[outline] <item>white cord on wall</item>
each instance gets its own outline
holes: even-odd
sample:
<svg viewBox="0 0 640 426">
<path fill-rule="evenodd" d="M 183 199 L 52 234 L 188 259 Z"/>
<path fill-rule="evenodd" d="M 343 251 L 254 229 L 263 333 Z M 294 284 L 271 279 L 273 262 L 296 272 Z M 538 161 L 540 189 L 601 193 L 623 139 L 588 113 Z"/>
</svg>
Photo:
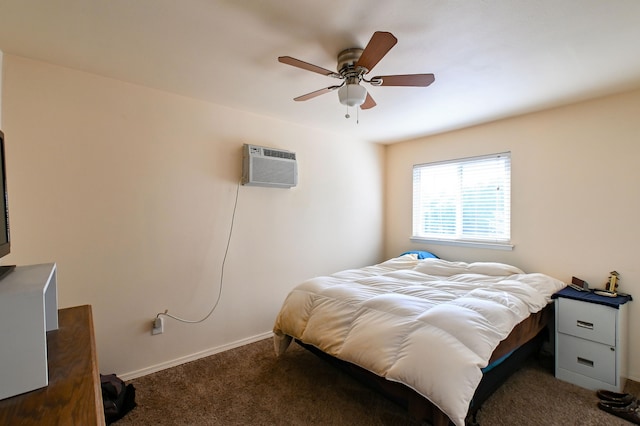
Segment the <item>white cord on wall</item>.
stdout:
<svg viewBox="0 0 640 426">
<path fill-rule="evenodd" d="M 155 319 L 158 320 L 162 315 L 184 323 L 194 324 L 203 322 L 211 316 L 220 302 L 223 286 L 225 265 L 232 235 L 236 211 L 240 185 L 240 180 L 237 185 L 236 192 L 230 227 L 224 255 L 221 267 L 220 282 L 219 289 L 216 300 L 210 311 L 202 318 L 198 320 L 191 320 L 182 318 L 168 313 L 168 310 L 157 314 Z"/>
</svg>

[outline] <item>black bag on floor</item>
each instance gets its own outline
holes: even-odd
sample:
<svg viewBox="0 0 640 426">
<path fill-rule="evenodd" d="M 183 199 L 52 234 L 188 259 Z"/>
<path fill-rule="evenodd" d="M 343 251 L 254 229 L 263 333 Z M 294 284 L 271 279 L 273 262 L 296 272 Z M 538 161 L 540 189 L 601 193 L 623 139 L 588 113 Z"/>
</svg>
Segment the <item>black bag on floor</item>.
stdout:
<svg viewBox="0 0 640 426">
<path fill-rule="evenodd" d="M 135 397 L 135 387 L 131 384 L 126 385 L 124 381 L 119 378 L 114 374 L 104 375 L 100 374 L 101 386 L 105 417 L 106 422 L 108 425 L 116 421 L 121 418 L 136 406 Z"/>
</svg>

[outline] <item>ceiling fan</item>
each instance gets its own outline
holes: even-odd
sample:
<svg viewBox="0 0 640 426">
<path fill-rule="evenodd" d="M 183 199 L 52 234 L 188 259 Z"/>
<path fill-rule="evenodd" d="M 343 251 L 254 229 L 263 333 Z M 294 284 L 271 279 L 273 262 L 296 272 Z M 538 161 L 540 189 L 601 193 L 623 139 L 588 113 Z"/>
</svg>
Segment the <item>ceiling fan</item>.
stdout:
<svg viewBox="0 0 640 426">
<path fill-rule="evenodd" d="M 376 76 L 368 80 L 364 78 L 397 42 L 397 38 L 389 32 L 376 31 L 373 35 L 364 49 L 356 48 L 349 48 L 339 53 L 337 59 L 338 63 L 336 72 L 311 64 L 289 56 L 282 56 L 278 58 L 279 62 L 331 77 L 343 80 L 341 84 L 331 86 L 296 97 L 294 101 L 305 101 L 338 89 L 340 103 L 349 107 L 358 106 L 362 109 L 369 109 L 375 107 L 376 103 L 367 91 L 365 87 L 359 84 L 363 81 L 374 86 L 401 86 L 424 87 L 429 86 L 435 79 L 434 74 L 420 74 Z"/>
</svg>

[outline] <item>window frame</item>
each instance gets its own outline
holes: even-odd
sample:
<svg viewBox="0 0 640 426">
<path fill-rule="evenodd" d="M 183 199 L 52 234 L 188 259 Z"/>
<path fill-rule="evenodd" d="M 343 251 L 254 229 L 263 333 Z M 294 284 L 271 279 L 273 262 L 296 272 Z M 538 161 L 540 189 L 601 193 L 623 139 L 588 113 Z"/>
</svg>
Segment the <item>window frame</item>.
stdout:
<svg viewBox="0 0 640 426">
<path fill-rule="evenodd" d="M 511 151 L 492 154 L 419 164 L 415 164 L 412 169 L 412 234 L 409 241 L 420 243 L 427 243 L 505 250 L 512 250 L 514 246 L 511 237 Z M 426 167 L 437 167 L 451 165 L 461 167 L 473 164 L 478 164 L 485 160 L 502 158 L 507 158 L 508 163 L 508 178 L 507 195 L 503 198 L 504 208 L 497 211 L 502 213 L 503 220 L 507 221 L 506 225 L 502 227 L 504 232 L 501 237 L 496 238 L 472 236 L 474 237 L 465 236 L 460 218 L 462 214 L 463 206 L 461 201 L 463 192 L 461 180 L 464 168 L 456 172 L 457 180 L 456 185 L 458 186 L 456 194 L 459 200 L 456 204 L 456 220 L 450 223 L 455 223 L 455 235 L 448 237 L 441 234 L 437 236 L 416 232 L 419 227 L 424 227 L 424 223 L 419 223 L 417 217 L 422 209 L 416 212 L 417 192 L 416 170 L 420 170 Z"/>
</svg>

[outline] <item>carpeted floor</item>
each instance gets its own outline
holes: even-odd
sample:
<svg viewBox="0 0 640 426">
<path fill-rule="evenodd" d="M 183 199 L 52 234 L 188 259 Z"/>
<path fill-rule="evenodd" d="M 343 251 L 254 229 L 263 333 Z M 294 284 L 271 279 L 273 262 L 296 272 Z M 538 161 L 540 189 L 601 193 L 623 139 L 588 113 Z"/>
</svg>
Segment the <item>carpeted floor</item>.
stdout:
<svg viewBox="0 0 640 426">
<path fill-rule="evenodd" d="M 274 353 L 271 338 L 130 381 L 136 388 L 137 407 L 124 418 L 117 422 L 117 426 L 132 425 L 419 425 L 399 406 L 357 382 L 347 375 L 295 344 L 281 357 L 277 358 Z M 477 418 L 481 426 L 504 425 L 605 425 L 610 426 L 631 424 L 598 409 L 595 393 L 555 379 L 548 365 L 533 360 L 512 376 L 484 405 Z M 640 383 L 628 382 L 627 391 L 639 396 Z"/>
</svg>

